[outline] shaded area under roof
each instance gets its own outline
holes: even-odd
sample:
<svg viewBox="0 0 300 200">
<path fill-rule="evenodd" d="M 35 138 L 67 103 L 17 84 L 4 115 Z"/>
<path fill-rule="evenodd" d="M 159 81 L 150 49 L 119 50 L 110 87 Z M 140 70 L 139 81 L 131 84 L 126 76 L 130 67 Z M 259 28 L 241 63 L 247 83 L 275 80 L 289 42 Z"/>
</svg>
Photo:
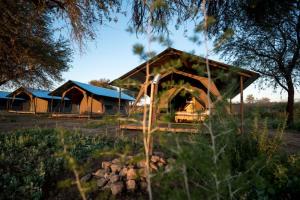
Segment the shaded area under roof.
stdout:
<svg viewBox="0 0 300 200">
<path fill-rule="evenodd" d="M 51 91 L 50 95 L 62 96 L 63 91 L 65 91 L 65 90 L 73 85 L 75 85 L 83 90 L 84 90 L 94 95 L 107 97 L 114 98 L 119 98 L 119 91 L 105 88 L 95 86 L 84 83 L 79 82 L 77 81 L 69 80 L 61 86 L 56 89 L 52 92 Z M 124 93 L 121 93 L 121 99 L 124 100 L 133 101 L 136 100 L 132 97 Z"/>
</svg>

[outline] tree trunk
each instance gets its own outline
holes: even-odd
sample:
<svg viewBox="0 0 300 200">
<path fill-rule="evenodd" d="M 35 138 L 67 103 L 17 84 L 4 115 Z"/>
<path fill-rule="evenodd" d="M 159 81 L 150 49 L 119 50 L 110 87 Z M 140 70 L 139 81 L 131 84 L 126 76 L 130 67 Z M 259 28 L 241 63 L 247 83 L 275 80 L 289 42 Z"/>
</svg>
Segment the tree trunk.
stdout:
<svg viewBox="0 0 300 200">
<path fill-rule="evenodd" d="M 288 100 L 286 108 L 286 111 L 288 115 L 287 121 L 287 125 L 288 127 L 292 125 L 294 121 L 294 88 L 293 83 L 291 78 L 287 81 L 288 91 Z"/>
</svg>

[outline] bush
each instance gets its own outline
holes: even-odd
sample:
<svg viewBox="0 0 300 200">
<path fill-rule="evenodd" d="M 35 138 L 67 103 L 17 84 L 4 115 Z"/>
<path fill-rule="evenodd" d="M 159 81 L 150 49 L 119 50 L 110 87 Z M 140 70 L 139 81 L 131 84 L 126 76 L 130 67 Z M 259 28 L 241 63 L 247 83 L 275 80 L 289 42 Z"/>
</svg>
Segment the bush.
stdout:
<svg viewBox="0 0 300 200">
<path fill-rule="evenodd" d="M 68 150 L 71 156 L 80 163 L 85 163 L 96 151 L 107 150 L 123 151 L 131 145 L 132 141 L 96 136 L 86 136 L 79 133 L 73 133 L 55 129 L 43 130 L 37 129 L 19 131 L 8 135 L 0 135 L 0 181 L 1 199 L 37 199 L 46 198 L 52 192 L 57 192 L 57 183 L 63 178 L 67 178 L 65 174 L 70 175 L 66 162 L 60 154 L 64 150 L 60 141 L 62 136 L 65 144 L 68 144 Z"/>
</svg>

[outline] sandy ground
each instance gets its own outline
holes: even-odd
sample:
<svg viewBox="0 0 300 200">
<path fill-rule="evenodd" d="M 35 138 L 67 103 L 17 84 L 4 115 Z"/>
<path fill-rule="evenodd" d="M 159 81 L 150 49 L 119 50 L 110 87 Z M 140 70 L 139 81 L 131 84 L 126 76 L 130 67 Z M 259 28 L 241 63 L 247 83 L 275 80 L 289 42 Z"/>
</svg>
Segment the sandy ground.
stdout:
<svg viewBox="0 0 300 200">
<path fill-rule="evenodd" d="M 37 127 L 42 128 L 63 128 L 72 131 L 80 130 L 82 133 L 94 135 L 101 134 L 116 136 L 121 133 L 117 130 L 117 126 L 109 125 L 95 126 L 91 126 L 91 124 L 99 122 L 100 119 L 91 119 L 59 118 L 53 118 L 46 116 L 41 116 L 27 115 L 0 113 L 0 134 L 8 134 L 13 131 L 21 129 L 25 129 Z M 289 152 L 293 153 L 300 152 L 300 132 L 291 131 L 287 130 L 284 135 L 283 140 L 283 144 L 285 149 Z M 136 136 L 139 133 L 131 131 L 126 131 L 125 134 L 132 135 Z M 274 134 L 275 130 L 270 130 L 271 134 Z"/>
</svg>

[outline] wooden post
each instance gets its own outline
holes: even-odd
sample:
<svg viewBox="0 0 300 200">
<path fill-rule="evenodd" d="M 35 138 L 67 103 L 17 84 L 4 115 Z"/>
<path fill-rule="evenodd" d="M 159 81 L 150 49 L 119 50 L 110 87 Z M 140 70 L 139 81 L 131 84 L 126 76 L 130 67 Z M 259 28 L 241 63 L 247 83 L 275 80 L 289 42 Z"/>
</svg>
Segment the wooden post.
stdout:
<svg viewBox="0 0 300 200">
<path fill-rule="evenodd" d="M 52 115 L 53 112 L 53 96 L 51 96 L 51 100 L 50 111 Z"/>
<path fill-rule="evenodd" d="M 36 98 L 33 98 L 34 106 L 34 113 L 36 116 Z"/>
<path fill-rule="evenodd" d="M 230 105 L 229 106 L 230 110 L 230 114 L 232 114 L 232 99 L 230 97 L 229 103 Z"/>
<path fill-rule="evenodd" d="M 241 132 L 243 135 L 244 129 L 243 122 L 244 118 L 243 120 L 244 116 L 244 107 L 243 102 L 244 104 L 243 99 L 243 88 L 244 90 L 243 83 L 243 78 L 244 77 L 240 76 L 240 112 L 241 128 Z"/>
<path fill-rule="evenodd" d="M 121 89 L 119 86 L 119 92 L 118 105 L 118 110 L 119 114 L 118 112 L 119 116 L 121 113 Z"/>
<path fill-rule="evenodd" d="M 93 111 L 93 93 L 91 96 L 91 106 L 90 113 L 90 117 L 92 117 Z"/>
</svg>

